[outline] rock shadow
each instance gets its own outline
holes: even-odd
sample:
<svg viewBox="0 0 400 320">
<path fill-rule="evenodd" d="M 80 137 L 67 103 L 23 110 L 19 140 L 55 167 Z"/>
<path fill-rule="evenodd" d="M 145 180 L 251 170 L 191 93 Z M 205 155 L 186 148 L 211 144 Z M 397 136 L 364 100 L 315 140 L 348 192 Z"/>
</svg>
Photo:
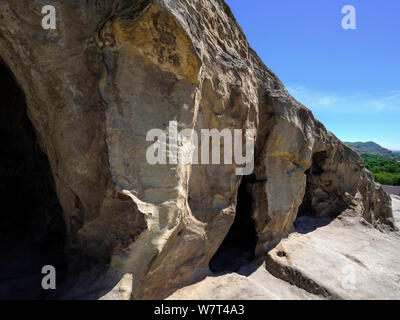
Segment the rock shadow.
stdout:
<svg viewBox="0 0 400 320">
<path fill-rule="evenodd" d="M 28 116 L 24 93 L 17 83 L 12 73 L 0 59 L 0 82 L 1 94 L 0 117 L 0 135 L 2 142 L 0 157 L 0 201 L 2 205 L 0 216 L 0 300 L 41 299 L 45 299 L 49 297 L 50 292 L 42 289 L 41 281 L 44 276 L 41 272 L 44 265 L 51 265 L 55 267 L 57 284 L 61 282 L 66 271 L 65 246 L 66 228 L 63 216 L 63 211 L 59 203 L 49 162 L 41 148 L 33 126 Z"/>
<path fill-rule="evenodd" d="M 255 259 L 255 250 L 257 243 L 257 233 L 255 227 L 255 223 L 252 217 L 252 197 L 247 187 L 248 182 L 246 177 L 243 178 L 238 191 L 237 200 L 236 213 L 234 221 L 227 235 L 215 254 L 210 261 L 209 266 L 210 270 L 215 274 L 220 274 L 234 272 L 238 272 L 242 267 L 250 264 Z"/>
</svg>

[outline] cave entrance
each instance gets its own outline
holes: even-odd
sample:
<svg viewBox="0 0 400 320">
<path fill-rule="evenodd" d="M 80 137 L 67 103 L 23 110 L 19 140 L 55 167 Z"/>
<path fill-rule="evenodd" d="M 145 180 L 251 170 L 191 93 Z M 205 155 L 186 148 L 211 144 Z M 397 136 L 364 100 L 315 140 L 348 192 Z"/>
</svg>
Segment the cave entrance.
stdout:
<svg viewBox="0 0 400 320">
<path fill-rule="evenodd" d="M 66 230 L 63 216 L 63 212 L 58 200 L 50 167 L 47 157 L 40 148 L 33 126 L 28 117 L 24 93 L 18 85 L 9 69 L 0 61 L 0 136 L 2 140 L 0 156 L 0 284 L 0 299 L 34 299 L 47 298 L 50 291 L 42 290 L 41 282 L 44 275 L 40 274 L 44 265 L 51 265 L 55 267 L 57 272 L 57 285 L 65 273 L 65 260 L 64 249 Z"/>
<path fill-rule="evenodd" d="M 242 266 L 246 266 L 254 260 L 257 241 L 257 235 L 255 227 L 255 223 L 252 217 L 252 197 L 248 189 L 249 178 L 244 177 L 243 178 L 238 191 L 236 213 L 234 221 L 227 235 L 219 248 L 209 263 L 210 270 L 215 273 L 237 272 Z"/>
<path fill-rule="evenodd" d="M 322 189 L 320 178 L 324 173 L 324 169 L 323 169 L 325 161 L 329 158 L 328 152 L 322 151 L 313 154 L 312 159 L 312 164 L 310 168 L 304 172 L 307 178 L 306 183 L 306 188 L 304 198 L 302 203 L 299 208 L 297 218 L 300 218 L 304 216 L 319 217 L 320 213 L 317 209 L 318 208 L 318 201 L 324 202 L 329 196 L 329 195 L 326 191 Z M 320 203 L 319 207 L 321 207 Z"/>
<path fill-rule="evenodd" d="M 325 173 L 326 163 L 331 157 L 328 151 L 322 151 L 313 154 L 311 167 L 305 172 L 307 178 L 306 183 L 306 187 L 303 201 L 298 210 L 297 218 L 294 222 L 294 226 L 297 232 L 302 233 L 308 233 L 328 224 L 334 220 L 340 212 L 341 212 L 347 207 L 337 196 L 330 175 Z"/>
</svg>

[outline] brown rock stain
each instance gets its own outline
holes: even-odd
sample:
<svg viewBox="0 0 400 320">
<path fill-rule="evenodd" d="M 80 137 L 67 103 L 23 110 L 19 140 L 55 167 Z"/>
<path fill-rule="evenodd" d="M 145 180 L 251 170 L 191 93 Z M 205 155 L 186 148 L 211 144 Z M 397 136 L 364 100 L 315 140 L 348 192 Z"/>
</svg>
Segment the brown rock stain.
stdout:
<svg viewBox="0 0 400 320">
<path fill-rule="evenodd" d="M 365 264 L 355 257 L 348 254 L 342 253 L 340 253 L 344 256 L 355 263 L 368 270 L 370 269 L 365 265 Z"/>
<path fill-rule="evenodd" d="M 185 32 L 177 22 L 172 14 L 160 8 L 151 5 L 138 20 L 118 20 L 113 26 L 118 45 L 131 44 L 136 52 L 150 60 L 150 62 L 159 66 L 162 70 L 173 73 L 178 77 L 186 80 L 192 83 L 198 83 L 198 74 L 200 67 L 200 63 L 192 44 Z"/>
</svg>

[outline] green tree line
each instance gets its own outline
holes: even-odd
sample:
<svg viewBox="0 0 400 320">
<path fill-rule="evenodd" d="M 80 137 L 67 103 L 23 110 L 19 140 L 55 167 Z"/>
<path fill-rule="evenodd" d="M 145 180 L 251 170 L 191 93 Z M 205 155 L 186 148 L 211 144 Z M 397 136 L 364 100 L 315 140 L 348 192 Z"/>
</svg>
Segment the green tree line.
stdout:
<svg viewBox="0 0 400 320">
<path fill-rule="evenodd" d="M 374 176 L 375 180 L 379 183 L 387 185 L 400 186 L 400 163 L 395 160 L 391 159 L 386 155 L 363 154 L 362 157 L 364 161 L 366 168 L 371 171 Z"/>
</svg>

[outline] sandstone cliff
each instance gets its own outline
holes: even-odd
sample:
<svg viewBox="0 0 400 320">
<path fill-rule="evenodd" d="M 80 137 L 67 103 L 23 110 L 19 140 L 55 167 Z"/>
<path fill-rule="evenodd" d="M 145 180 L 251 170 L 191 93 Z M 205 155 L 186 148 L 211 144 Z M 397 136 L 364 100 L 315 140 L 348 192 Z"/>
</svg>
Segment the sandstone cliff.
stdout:
<svg viewBox="0 0 400 320">
<path fill-rule="evenodd" d="M 315 119 L 310 111 L 290 96 L 280 81 L 263 63 L 251 48 L 227 5 L 221 0 L 144 0 L 56 1 L 57 30 L 44 30 L 41 26 L 41 8 L 48 3 L 43 0 L 0 0 L 0 57 L 12 72 L 25 95 L 29 117 L 35 129 L 42 148 L 48 158 L 67 229 L 67 256 L 72 268 L 106 266 L 111 279 L 121 279 L 124 274 L 131 274 L 133 299 L 162 298 L 209 273 L 209 263 L 227 234 L 234 220 L 240 183 L 247 190 L 250 214 L 253 219 L 257 237 L 257 254 L 261 254 L 291 232 L 298 213 L 327 217 L 352 209 L 377 228 L 393 227 L 391 200 L 365 168 L 359 155 L 346 146 Z M 189 165 L 185 164 L 151 165 L 146 161 L 146 132 L 154 128 L 167 129 L 169 121 L 177 121 L 179 129 L 255 129 L 255 168 L 252 177 L 236 176 L 237 165 Z"/>
</svg>

